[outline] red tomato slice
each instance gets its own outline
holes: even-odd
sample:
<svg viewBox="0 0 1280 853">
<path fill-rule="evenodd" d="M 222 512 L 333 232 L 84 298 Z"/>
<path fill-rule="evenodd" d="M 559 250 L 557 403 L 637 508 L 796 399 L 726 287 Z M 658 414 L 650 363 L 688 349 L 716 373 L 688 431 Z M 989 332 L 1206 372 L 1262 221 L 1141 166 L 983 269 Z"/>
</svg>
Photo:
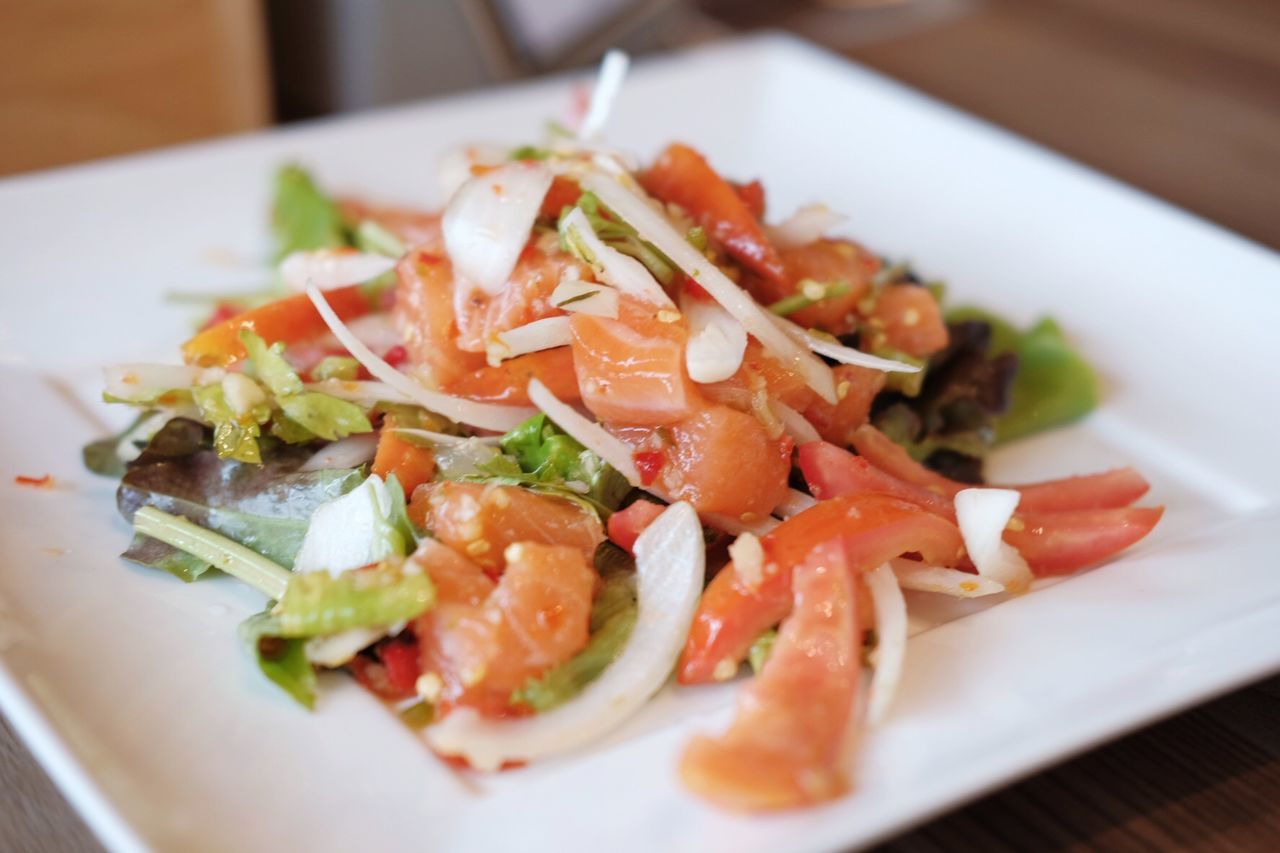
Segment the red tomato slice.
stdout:
<svg viewBox="0 0 1280 853">
<path fill-rule="evenodd" d="M 640 176 L 641 183 L 648 192 L 663 201 L 677 204 L 690 214 L 730 255 L 755 272 L 775 282 L 785 279 L 785 270 L 776 250 L 768 241 L 761 226 L 748 205 L 729 183 L 714 170 L 700 153 L 688 146 L 677 143 L 669 146 L 648 171 Z"/>
<path fill-rule="evenodd" d="M 760 180 L 753 180 L 747 183 L 729 182 L 738 196 L 743 202 L 756 220 L 763 221 L 766 208 L 766 197 L 764 188 Z"/>
<path fill-rule="evenodd" d="M 1065 575 L 1102 561 L 1143 539 L 1158 523 L 1164 512 L 1163 506 L 1075 510 L 1052 512 L 1016 512 L 1014 527 L 1005 531 L 1003 538 L 1023 554 L 1037 576 Z"/>
<path fill-rule="evenodd" d="M 1037 576 L 1067 574 L 1102 561 L 1144 538 L 1160 519 L 1164 508 L 1129 508 L 1111 503 L 1137 491 L 1134 478 L 1140 479 L 1143 492 L 1147 483 L 1138 475 L 1125 473 L 1129 468 L 1090 477 L 1071 478 L 1059 482 L 1065 484 L 1061 493 L 1055 494 L 1055 482 L 1031 487 L 1033 509 L 1024 512 L 1022 502 L 1003 538 L 1019 550 Z M 872 465 L 867 456 L 856 456 L 829 444 L 811 443 L 800 448 L 800 467 L 815 495 L 826 498 L 869 493 L 888 494 L 912 502 L 951 522 L 956 518 L 951 494 L 943 488 L 908 482 Z M 1117 486 L 1116 492 L 1098 497 L 1078 490 L 1091 483 Z M 1092 508 L 1043 511 L 1034 508 L 1037 503 L 1063 506 L 1075 501 Z"/>
<path fill-rule="evenodd" d="M 607 523 L 608 537 L 616 544 L 628 551 L 633 553 L 634 544 L 640 533 L 664 511 L 665 507 L 647 500 L 637 500 L 626 508 L 611 515 Z"/>
<path fill-rule="evenodd" d="M 762 539 L 766 563 L 757 578 L 730 564 L 713 579 L 704 592 L 679 665 L 678 676 L 681 683 L 700 683 L 714 680 L 718 669 L 721 675 L 734 671 L 760 633 L 778 623 L 791 609 L 791 571 L 815 549 L 837 540 L 846 550 L 850 568 L 856 572 L 871 570 L 892 558 L 908 552 L 920 553 L 924 560 L 935 565 L 956 565 L 962 552 L 962 540 L 956 525 L 914 504 L 887 495 L 866 493 L 826 500 L 782 523 Z"/>
<path fill-rule="evenodd" d="M 849 789 L 845 770 L 852 718 L 857 711 L 861 664 L 861 634 L 853 575 L 839 545 L 816 549 L 794 569 L 792 610 L 782 625 L 770 657 L 762 673 L 747 686 L 739 701 L 737 717 L 728 731 L 719 737 L 697 736 L 686 748 L 680 763 L 681 778 L 691 790 L 724 807 L 743 810 L 770 810 L 811 804 L 835 798 Z"/>
<path fill-rule="evenodd" d="M 1149 490 L 1149 484 L 1134 468 L 1127 467 L 1090 475 L 1078 476 L 1026 485 L 998 486 L 1019 491 L 1022 496 L 1018 506 L 1019 513 L 1070 510 L 1119 508 L 1132 504 Z M 971 485 L 951 480 L 928 469 L 910 457 L 906 450 L 871 425 L 864 425 L 853 434 L 853 443 L 860 455 L 881 470 L 899 479 L 950 497 Z"/>
</svg>

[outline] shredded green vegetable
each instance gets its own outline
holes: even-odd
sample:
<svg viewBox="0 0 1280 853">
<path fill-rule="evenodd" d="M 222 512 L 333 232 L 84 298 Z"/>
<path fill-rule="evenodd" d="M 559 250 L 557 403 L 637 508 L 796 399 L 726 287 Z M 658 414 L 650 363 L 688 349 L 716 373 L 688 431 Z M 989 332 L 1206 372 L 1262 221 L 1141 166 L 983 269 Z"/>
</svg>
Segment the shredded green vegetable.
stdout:
<svg viewBox="0 0 1280 853">
<path fill-rule="evenodd" d="M 429 577 L 413 563 L 400 560 L 388 560 L 372 568 L 346 571 L 335 577 L 325 572 L 310 572 L 292 575 L 273 612 L 279 623 L 279 637 L 308 637 L 326 635 L 354 628 L 385 626 L 417 617 L 435 604 L 435 589 Z"/>
</svg>

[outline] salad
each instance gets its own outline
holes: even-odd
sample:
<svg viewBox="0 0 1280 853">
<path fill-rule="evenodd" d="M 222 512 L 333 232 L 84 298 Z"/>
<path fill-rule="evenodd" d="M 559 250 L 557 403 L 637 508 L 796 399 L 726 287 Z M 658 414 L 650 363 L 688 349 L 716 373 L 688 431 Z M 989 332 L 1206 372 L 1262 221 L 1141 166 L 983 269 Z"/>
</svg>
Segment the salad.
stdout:
<svg viewBox="0 0 1280 853">
<path fill-rule="evenodd" d="M 136 532 L 124 558 L 190 581 L 221 571 L 261 591 L 265 607 L 242 623 L 243 642 L 264 675 L 308 709 L 317 701 L 317 669 L 343 669 L 400 713 L 440 758 L 487 772 L 581 749 L 631 716 L 675 676 L 677 691 L 748 675 L 730 728 L 694 737 L 679 760 L 684 785 L 711 802 L 740 811 L 795 808 L 839 797 L 850 788 L 852 742 L 887 717 L 906 656 L 908 591 L 963 598 L 1024 595 L 1039 578 L 1073 573 L 1102 562 L 1146 536 L 1163 508 L 1134 506 L 1149 486 L 1131 467 L 1031 485 L 984 485 L 982 461 L 994 446 L 1083 417 L 1099 400 L 1098 380 L 1051 319 L 1021 331 L 984 310 L 951 306 L 941 286 L 835 232 L 844 219 L 819 203 L 780 219 L 767 208 L 764 184 L 723 177 L 700 151 L 677 141 L 645 164 L 599 139 L 627 66 L 624 55 L 610 53 L 575 133 L 554 125 L 538 145 L 463 147 L 441 164 L 447 207 L 432 212 L 329 196 L 297 165 L 277 173 L 273 222 L 278 251 L 270 289 L 221 299 L 175 363 L 108 366 L 105 399 L 139 410 L 125 432 L 84 448 L 88 467 L 119 478 L 118 507 Z"/>
</svg>

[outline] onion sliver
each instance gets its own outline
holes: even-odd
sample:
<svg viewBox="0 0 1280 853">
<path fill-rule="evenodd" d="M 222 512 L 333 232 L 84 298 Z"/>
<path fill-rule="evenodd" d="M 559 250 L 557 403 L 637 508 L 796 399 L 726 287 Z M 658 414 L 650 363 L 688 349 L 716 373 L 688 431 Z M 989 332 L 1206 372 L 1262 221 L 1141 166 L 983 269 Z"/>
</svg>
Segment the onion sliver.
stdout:
<svg viewBox="0 0 1280 853">
<path fill-rule="evenodd" d="M 394 269 L 397 261 L 384 255 L 348 250 L 321 249 L 309 251 L 295 251 L 284 258 L 279 265 L 280 276 L 288 287 L 297 291 L 303 291 L 309 282 L 322 290 L 369 281 Z"/>
<path fill-rule="evenodd" d="M 639 486 L 641 482 L 639 472 L 634 461 L 632 447 L 609 433 L 600 425 L 584 416 L 571 406 L 561 401 L 539 380 L 533 379 L 529 384 L 527 393 L 530 400 L 561 429 L 620 473 L 634 486 Z"/>
<path fill-rule="evenodd" d="M 399 390 L 383 382 L 356 380 L 327 379 L 319 382 L 308 383 L 306 388 L 358 404 L 365 408 L 371 408 L 382 402 L 411 404 L 413 400 Z"/>
<path fill-rule="evenodd" d="M 874 671 L 871 682 L 867 718 L 869 724 L 874 725 L 883 718 L 900 681 L 908 635 L 908 623 L 906 605 L 896 575 L 887 562 L 865 575 L 865 580 L 871 595 L 876 622 L 875 628 L 877 640 Z"/>
<path fill-rule="evenodd" d="M 915 561 L 898 558 L 890 562 L 902 589 L 942 594 L 960 598 L 973 598 L 1005 592 L 1003 585 L 989 578 L 952 568 L 929 566 Z"/>
<path fill-rule="evenodd" d="M 843 364 L 855 365 L 887 372 L 918 373 L 922 369 L 919 365 L 915 365 L 875 356 L 844 345 L 806 329 L 783 317 L 772 315 L 773 322 L 796 342 L 805 346 L 814 352 Z"/>
<path fill-rule="evenodd" d="M 615 319 L 619 316 L 619 290 L 604 284 L 576 279 L 562 278 L 550 297 L 550 301 L 553 306 L 567 312 L 579 313 Z"/>
<path fill-rule="evenodd" d="M 119 399 L 132 402 L 146 401 L 160 393 L 176 389 L 185 389 L 221 381 L 226 372 L 220 368 L 204 368 L 186 365 L 143 363 L 126 363 L 103 367 L 104 383 L 104 393 Z"/>
<path fill-rule="evenodd" d="M 726 380 L 735 374 L 741 366 L 747 343 L 747 336 L 743 326 L 716 303 L 685 296 L 681 300 L 681 310 L 688 320 L 690 332 L 686 347 L 685 358 L 689 377 L 695 382 L 706 384 Z"/>
<path fill-rule="evenodd" d="M 972 488 L 962 490 L 955 495 L 954 502 L 957 521 L 968 554 L 981 576 L 1001 584 L 1010 592 L 1025 592 L 1034 576 L 1027 563 L 1017 550 L 1004 541 L 1002 535 L 1020 499 L 1019 492 L 1009 489 Z"/>
<path fill-rule="evenodd" d="M 482 403 L 453 396 L 429 389 L 391 366 L 359 340 L 333 311 L 320 291 L 313 286 L 307 286 L 306 293 L 335 337 L 373 376 L 397 391 L 414 403 L 457 422 L 480 428 L 506 432 L 533 415 L 533 410 L 523 407 Z"/>
<path fill-rule="evenodd" d="M 683 647 L 703 585 L 705 568 L 705 546 L 697 515 L 689 504 L 681 502 L 669 507 L 641 533 L 635 544 L 638 610 L 635 626 L 623 650 L 596 680 L 588 684 L 578 696 L 555 709 L 529 717 L 501 720 L 484 719 L 472 709 L 458 708 L 424 733 L 429 744 L 442 755 L 465 757 L 474 768 L 492 770 L 509 761 L 530 761 L 576 749 L 602 736 L 629 718 L 665 684 Z"/>
<path fill-rule="evenodd" d="M 553 173 L 543 162 L 521 161 L 500 166 L 466 181 L 451 198 L 442 219 L 442 231 L 446 249 L 455 272 L 462 280 L 458 285 L 463 290 L 469 282 L 492 296 L 504 288 L 528 239 L 542 202 L 553 180 Z"/>
<path fill-rule="evenodd" d="M 821 436 L 809 421 L 798 411 L 775 399 L 770 399 L 768 403 L 770 409 L 782 424 L 787 434 L 799 445 L 822 440 Z"/>
<path fill-rule="evenodd" d="M 558 347 L 570 345 L 573 339 L 569 317 L 558 315 L 533 321 L 527 324 L 494 334 L 486 346 L 487 362 L 492 366 L 497 366 L 501 361 L 525 354 Z"/>
<path fill-rule="evenodd" d="M 795 340 L 771 321 L 771 315 L 682 236 L 662 214 L 650 206 L 644 197 L 624 185 L 619 177 L 593 172 L 582 177 L 582 187 L 595 193 L 606 206 L 637 230 L 641 237 L 649 241 L 706 291 L 753 336 L 782 363 L 801 375 L 809 387 L 830 403 L 838 402 L 832 371 L 804 345 Z"/>
<path fill-rule="evenodd" d="M 784 519 L 790 518 L 816 505 L 819 501 L 810 495 L 795 489 L 789 489 L 787 497 L 774 510 L 774 515 Z"/>
<path fill-rule="evenodd" d="M 604 55 L 590 100 L 588 109 L 577 134 L 581 139 L 589 140 L 599 136 L 612 110 L 613 104 L 621 88 L 630 64 L 629 55 L 619 50 L 611 49 Z"/>
<path fill-rule="evenodd" d="M 787 249 L 809 244 L 825 236 L 828 231 L 846 221 L 847 217 L 832 210 L 824 204 L 811 204 L 800 208 L 780 224 L 765 228 L 770 241 L 777 249 Z"/>
<path fill-rule="evenodd" d="M 565 242 L 575 254 L 593 267 L 597 274 L 609 284 L 644 301 L 663 307 L 675 308 L 675 304 L 642 263 L 604 243 L 596 234 L 585 214 L 580 208 L 575 208 L 560 222 L 560 232 Z"/>
<path fill-rule="evenodd" d="M 453 435 L 415 428 L 403 427 L 393 427 L 392 431 L 397 433 L 422 439 L 437 445 L 454 446 L 464 444 L 468 442 L 476 442 L 482 444 L 497 444 L 501 438 L 496 436 L 488 437 L 469 437 Z"/>
<path fill-rule="evenodd" d="M 364 433 L 346 437 L 323 447 L 307 460 L 298 470 L 304 472 L 328 469 L 345 469 L 358 467 L 374 458 L 379 437 L 372 433 Z"/>
</svg>

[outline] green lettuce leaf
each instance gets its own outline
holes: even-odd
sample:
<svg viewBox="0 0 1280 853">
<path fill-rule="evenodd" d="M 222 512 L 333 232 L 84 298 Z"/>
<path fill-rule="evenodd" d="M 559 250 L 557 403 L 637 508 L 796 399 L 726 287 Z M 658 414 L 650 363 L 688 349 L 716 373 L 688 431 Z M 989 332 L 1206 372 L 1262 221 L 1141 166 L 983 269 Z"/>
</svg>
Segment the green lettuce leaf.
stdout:
<svg viewBox="0 0 1280 853">
<path fill-rule="evenodd" d="M 514 459 L 519 470 L 506 475 L 516 477 L 523 473 L 535 482 L 561 485 L 609 511 L 616 509 L 631 487 L 622 475 L 559 428 L 543 414 L 537 414 L 503 436 L 500 442 L 502 449 Z"/>
<path fill-rule="evenodd" d="M 283 689 L 298 702 L 308 709 L 314 709 L 317 682 L 315 670 L 306 657 L 304 639 L 286 638 L 280 635 L 279 621 L 269 612 L 262 612 L 251 617 L 240 625 L 240 634 L 256 660 L 261 671 L 266 677 Z"/>
<path fill-rule="evenodd" d="M 82 448 L 82 460 L 85 467 L 93 473 L 114 478 L 122 477 L 126 469 L 125 461 L 120 458 L 119 451 L 120 444 L 148 420 L 157 413 L 153 410 L 144 410 L 126 427 L 118 434 L 91 442 Z"/>
<path fill-rule="evenodd" d="M 276 259 L 280 259 L 294 251 L 342 247 L 351 245 L 348 233 L 337 205 L 319 189 L 309 174 L 299 166 L 291 165 L 280 169 L 276 176 L 272 224 L 277 244 Z"/>
<path fill-rule="evenodd" d="M 279 636 L 292 638 L 328 635 L 355 628 L 380 627 L 415 618 L 435 604 L 435 589 L 430 578 L 412 561 L 395 560 L 384 562 L 373 568 L 348 570 L 335 577 L 326 572 L 308 572 L 293 575 L 283 596 L 272 612 L 278 622 Z"/>
<path fill-rule="evenodd" d="M 195 421 L 179 418 L 165 425 L 126 471 L 116 497 L 121 514 L 129 521 L 139 507 L 148 505 L 185 518 L 221 534 L 286 567 L 291 566 L 305 536 L 311 514 L 323 504 L 350 491 L 364 480 L 361 469 L 297 471 L 312 454 L 308 449 L 270 444 L 260 465 L 220 458 L 211 445 L 208 428 Z M 136 537 L 124 558 L 146 565 L 166 570 L 191 581 L 208 569 L 208 565 L 148 537 Z"/>
</svg>

